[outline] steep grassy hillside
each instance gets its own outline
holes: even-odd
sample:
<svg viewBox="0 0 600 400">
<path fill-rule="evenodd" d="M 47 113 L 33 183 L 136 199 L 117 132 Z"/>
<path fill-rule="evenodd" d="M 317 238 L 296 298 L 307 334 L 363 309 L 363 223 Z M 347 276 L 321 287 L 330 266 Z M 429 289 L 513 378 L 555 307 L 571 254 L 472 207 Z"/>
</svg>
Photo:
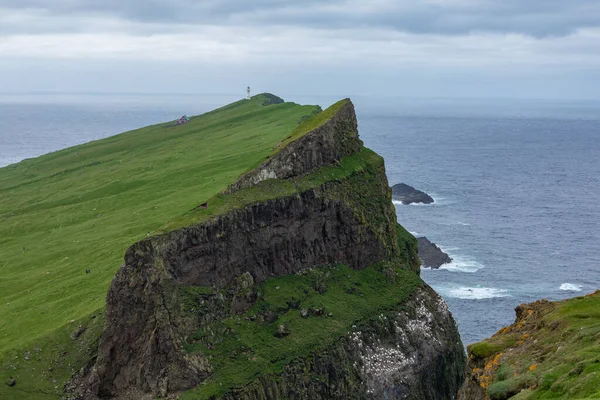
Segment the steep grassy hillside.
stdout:
<svg viewBox="0 0 600 400">
<path fill-rule="evenodd" d="M 467 386 L 463 398 L 468 400 L 487 399 L 497 400 L 512 399 L 526 400 L 543 399 L 600 399 L 600 291 L 590 295 L 557 302 L 542 301 L 517 307 L 517 318 L 514 324 L 501 330 L 491 338 L 468 347 L 470 376 L 467 380 Z"/>
<path fill-rule="evenodd" d="M 106 291 L 115 272 L 121 263 L 126 248 L 175 217 L 197 206 L 226 187 L 238 176 L 263 161 L 276 145 L 292 133 L 301 121 L 318 110 L 317 106 L 300 106 L 292 103 L 272 104 L 274 96 L 260 95 L 249 101 L 241 101 L 194 118 L 187 125 L 177 126 L 169 123 L 152 126 L 28 160 L 0 169 L 0 340 L 0 358 L 10 348 L 21 348 L 36 339 L 74 320 L 104 307 Z"/>
<path fill-rule="evenodd" d="M 0 397 L 16 400 L 97 399 L 111 398 L 133 400 L 165 398 L 198 399 L 353 399 L 402 397 L 409 400 L 453 398 L 464 379 L 464 354 L 456 326 L 443 300 L 420 279 L 416 239 L 398 224 L 382 157 L 362 146 L 353 104 L 347 98 L 322 111 L 316 107 L 283 103 L 273 95 L 261 95 L 197 117 L 185 126 L 158 125 L 25 162 L 0 171 L 0 193 L 14 206 L 0 209 L 8 257 L 3 262 L 11 280 L 2 284 L 9 294 L 5 314 L 14 319 L 0 324 Z"/>
</svg>

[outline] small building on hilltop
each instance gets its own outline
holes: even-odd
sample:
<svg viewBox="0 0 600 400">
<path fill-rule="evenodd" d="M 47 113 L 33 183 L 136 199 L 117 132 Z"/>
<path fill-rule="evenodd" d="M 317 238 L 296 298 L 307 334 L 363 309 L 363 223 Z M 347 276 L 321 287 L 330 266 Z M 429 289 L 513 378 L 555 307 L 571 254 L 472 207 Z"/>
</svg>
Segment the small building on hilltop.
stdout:
<svg viewBox="0 0 600 400">
<path fill-rule="evenodd" d="M 187 115 L 183 115 L 180 119 L 176 121 L 176 125 L 180 125 L 188 123 L 190 120 L 190 119 Z"/>
</svg>

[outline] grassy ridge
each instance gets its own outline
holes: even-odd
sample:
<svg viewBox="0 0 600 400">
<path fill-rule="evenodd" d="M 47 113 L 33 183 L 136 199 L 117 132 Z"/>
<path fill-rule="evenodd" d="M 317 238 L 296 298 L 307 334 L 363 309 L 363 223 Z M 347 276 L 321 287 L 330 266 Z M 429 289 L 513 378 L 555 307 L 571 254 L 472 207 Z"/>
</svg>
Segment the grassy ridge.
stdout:
<svg viewBox="0 0 600 400">
<path fill-rule="evenodd" d="M 288 144 L 292 142 L 321 126 L 332 118 L 342 107 L 351 101 L 348 99 L 344 99 L 335 103 L 323 111 L 311 118 L 307 118 L 278 146 L 278 149 L 282 149 Z"/>
<path fill-rule="evenodd" d="M 319 109 L 315 106 L 301 106 L 290 103 L 264 106 L 266 98 L 259 95 L 248 101 L 241 101 L 195 118 L 187 125 L 159 124 L 32 159 L 0 169 L 0 333 L 0 359 L 10 348 L 22 348 L 34 340 L 68 323 L 103 308 L 107 287 L 122 259 L 125 249 L 176 216 L 193 208 L 225 188 L 243 172 L 258 164 L 304 119 Z M 91 269 L 92 274 L 85 274 L 85 269 Z"/>
<path fill-rule="evenodd" d="M 469 346 L 470 356 L 479 359 L 484 359 L 484 367 L 471 371 L 480 376 L 479 380 L 492 400 L 513 399 L 526 400 L 549 399 L 587 399 L 600 398 L 600 291 L 590 295 L 554 303 L 540 302 L 525 311 L 524 318 L 512 325 L 503 329 L 491 338 Z"/>
</svg>

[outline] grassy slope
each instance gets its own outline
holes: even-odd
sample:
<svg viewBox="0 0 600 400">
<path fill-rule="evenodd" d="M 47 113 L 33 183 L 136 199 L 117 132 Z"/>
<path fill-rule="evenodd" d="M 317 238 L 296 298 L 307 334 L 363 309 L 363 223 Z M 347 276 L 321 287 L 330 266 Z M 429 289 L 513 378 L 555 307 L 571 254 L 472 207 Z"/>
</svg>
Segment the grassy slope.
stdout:
<svg viewBox="0 0 600 400">
<path fill-rule="evenodd" d="M 26 348 L 9 350 L 3 354 L 3 358 L 0 362 L 0 400 L 57 400 L 62 398 L 64 385 L 71 377 L 75 373 L 87 365 L 97 352 L 99 338 L 104 328 L 104 310 L 90 314 L 72 323 L 67 324 L 30 343 Z M 13 388 L 5 385 L 11 377 L 16 380 L 16 384 Z M 74 332 L 82 332 L 78 338 L 71 337 Z"/>
<path fill-rule="evenodd" d="M 539 319 L 534 315 L 523 322 L 503 329 L 493 337 L 482 342 L 469 346 L 470 353 L 485 357 L 488 361 L 485 367 L 493 371 L 487 386 L 488 393 L 492 399 L 505 399 L 510 398 L 522 400 L 545 399 L 587 399 L 600 398 L 600 291 L 590 295 L 559 302 L 539 305 L 543 310 Z"/>
<path fill-rule="evenodd" d="M 317 108 L 286 105 L 270 106 L 266 115 L 258 100 L 254 104 L 241 102 L 204 115 L 185 127 L 167 129 L 185 129 L 175 143 L 170 139 L 158 147 L 155 140 L 164 139 L 165 126 L 151 127 L 123 135 L 137 135 L 130 139 L 154 166 L 160 160 L 167 168 L 154 167 L 144 175 L 155 182 L 142 194 L 151 198 L 142 202 L 146 207 L 145 218 L 155 209 L 153 224 L 136 231 L 137 236 L 122 237 L 122 249 L 106 248 L 104 258 L 115 258 L 114 265 L 108 265 L 98 257 L 98 261 L 106 266 L 106 281 L 102 281 L 101 300 L 97 308 L 102 308 L 106 287 L 127 246 L 144 235 L 145 230 L 165 231 L 188 225 L 251 203 L 293 193 L 328 182 L 341 182 L 353 175 L 369 180 L 383 164 L 381 157 L 367 149 L 344 159 L 336 166 L 325 167 L 310 175 L 286 181 L 270 180 L 227 196 L 219 194 L 210 197 L 208 209 L 192 209 L 223 188 L 242 172 L 258 165 L 280 140 L 287 142 L 304 134 L 307 126 L 313 128 L 321 124 L 346 101 L 340 102 L 294 129 L 295 121 L 314 112 Z M 325 269 L 329 288 L 326 293 L 309 293 L 314 273 L 301 277 L 284 277 L 267 280 L 263 285 L 264 298 L 250 313 L 259 308 L 277 307 L 303 284 L 302 306 L 324 307 L 334 314 L 318 323 L 325 328 L 315 336 L 313 318 L 303 319 L 294 312 L 285 313 L 276 324 L 285 322 L 293 329 L 293 334 L 276 342 L 272 335 L 273 324 L 246 324 L 240 328 L 236 318 L 224 322 L 234 328 L 235 335 L 229 337 L 210 354 L 216 359 L 231 360 L 230 354 L 237 354 L 233 362 L 219 363 L 215 379 L 198 389 L 202 393 L 222 394 L 229 387 L 246 383 L 259 372 L 277 372 L 294 357 L 323 347 L 343 334 L 354 322 L 374 313 L 394 308 L 421 283 L 417 276 L 399 267 L 374 266 L 363 271 L 353 271 L 344 266 Z M 14 375 L 18 381 L 17 388 L 0 387 L 0 397 L 8 395 L 15 399 L 55 399 L 62 389 L 62 384 L 90 359 L 103 324 L 103 312 L 96 312 L 68 325 L 66 318 L 56 323 L 59 328 L 32 342 L 30 337 L 18 343 L 19 350 L 8 351 L 0 364 L 0 381 Z M 215 164 L 191 157 L 183 159 L 173 156 L 173 149 L 164 152 L 165 160 L 157 155 L 165 145 L 180 145 L 181 151 L 194 154 L 192 140 L 198 139 L 198 129 L 202 129 L 204 154 Z M 84 220 L 84 224 L 111 228 L 120 233 L 128 212 L 119 218 L 109 219 L 113 224 L 100 225 L 107 208 L 102 208 L 102 216 L 98 217 L 97 196 L 92 196 L 94 211 L 92 221 Z M 125 207 L 138 212 L 139 197 L 125 193 L 116 194 L 112 215 Z M 257 149 L 247 150 L 248 143 L 239 144 L 240 139 L 250 137 L 260 142 L 264 136 L 275 139 Z M 168 193 L 157 197 L 158 204 L 169 202 L 170 208 L 162 212 L 163 207 L 145 204 L 166 184 Z M 209 125 L 216 122 L 213 147 L 206 150 Z M 106 230 L 91 232 L 96 239 L 90 238 L 89 251 L 98 246 L 98 237 L 107 234 Z M 186 175 L 191 166 L 200 164 L 195 170 L 211 169 L 209 174 Z M 80 325 L 88 329 L 79 339 L 73 341 L 70 336 Z M 390 281 L 389 272 L 383 275 L 381 269 L 397 268 L 397 282 Z M 29 343 L 28 350 L 36 355 L 25 361 L 22 348 L 24 343 Z M 143 151 L 140 138 L 155 135 L 146 143 L 153 147 Z M 140 192 L 134 182 L 124 181 L 121 187 Z M 113 169 L 124 179 L 129 175 L 120 164 Z M 165 175 L 157 176 L 157 170 L 178 178 L 164 183 Z M 101 150 L 114 159 L 115 148 Z M 257 361 L 249 361 L 246 354 L 249 348 Z M 71 157 L 81 152 L 76 149 L 64 151 Z M 67 259 L 58 259 L 68 265 L 72 265 L 72 255 Z M 112 138 L 98 143 L 110 146 L 114 142 Z M 103 163 L 84 168 L 90 170 L 110 163 Z M 143 216 L 134 215 L 131 224 L 141 220 Z M 232 146 L 224 149 L 220 145 L 228 140 Z M 251 113 L 240 118 L 241 108 Z M 277 124 L 286 118 L 285 130 Z M 259 157 L 252 157 L 255 150 L 262 151 Z M 73 244 L 82 243 L 83 238 L 78 236 Z M 95 272 L 101 265 L 87 266 Z M 89 257 L 89 253 L 81 252 L 82 260 Z M 85 150 L 97 143 L 78 147 Z M 191 195 L 181 196 L 183 191 L 190 191 Z M 188 394 L 194 399 L 198 390 Z M 238 129 L 234 121 L 245 125 Z M 73 274 L 81 279 L 81 270 Z M 349 286 L 357 289 L 347 294 Z M 79 182 L 92 178 L 83 176 Z M 158 228 L 165 220 L 170 222 Z M 178 168 L 187 172 L 175 172 Z M 274 151 L 283 147 L 279 144 Z"/>
<path fill-rule="evenodd" d="M 222 190 L 243 172 L 259 164 L 275 147 L 297 127 L 299 121 L 318 110 L 313 106 L 301 106 L 290 103 L 263 106 L 264 97 L 257 96 L 250 101 L 242 101 L 192 119 L 189 124 L 176 127 L 166 124 L 152 126 L 32 159 L 0 169 L 0 342 L 0 359 L 10 348 L 22 348 L 35 339 L 103 307 L 108 285 L 120 263 L 126 248 L 169 220 L 204 202 L 212 195 Z M 85 275 L 85 269 L 91 269 L 91 274 Z"/>
</svg>

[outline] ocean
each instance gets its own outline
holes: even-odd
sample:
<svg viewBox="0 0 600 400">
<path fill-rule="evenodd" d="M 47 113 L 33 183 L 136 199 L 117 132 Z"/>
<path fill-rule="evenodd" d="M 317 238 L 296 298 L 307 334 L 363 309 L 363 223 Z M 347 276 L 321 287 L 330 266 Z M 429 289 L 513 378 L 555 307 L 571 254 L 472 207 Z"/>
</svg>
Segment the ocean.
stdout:
<svg viewBox="0 0 600 400">
<path fill-rule="evenodd" d="M 453 262 L 437 270 L 424 269 L 421 276 L 444 297 L 457 321 L 463 342 L 467 344 L 483 339 L 514 320 L 514 306 L 544 298 L 554 300 L 581 295 L 600 288 L 600 263 L 597 254 L 600 233 L 600 102 L 490 99 L 417 99 L 354 96 L 361 136 L 367 145 L 385 158 L 389 184 L 404 182 L 432 195 L 436 202 L 431 205 L 396 205 L 398 220 L 413 234 L 426 236 L 453 257 Z M 29 95 L 0 95 L 0 166 L 147 125 L 205 112 L 241 97 L 234 95 L 68 95 L 33 94 Z M 334 102 L 336 97 L 283 96 L 286 100 L 326 106 Z"/>
</svg>

